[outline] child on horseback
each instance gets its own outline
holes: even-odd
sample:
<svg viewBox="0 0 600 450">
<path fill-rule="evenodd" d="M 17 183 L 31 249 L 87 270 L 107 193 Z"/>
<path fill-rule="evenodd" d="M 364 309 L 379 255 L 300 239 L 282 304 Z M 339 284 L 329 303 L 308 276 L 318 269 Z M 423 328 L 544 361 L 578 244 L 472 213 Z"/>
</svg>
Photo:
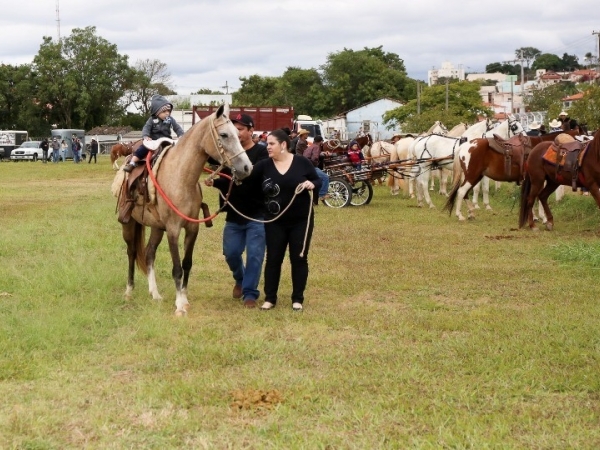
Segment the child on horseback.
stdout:
<svg viewBox="0 0 600 450">
<path fill-rule="evenodd" d="M 142 136 L 144 140 L 155 140 L 164 137 L 171 138 L 171 129 L 180 137 L 185 133 L 182 127 L 170 116 L 173 106 L 167 99 L 160 95 L 154 95 L 151 100 L 151 116 L 143 127 Z M 134 152 L 129 163 L 122 168 L 126 172 L 131 172 L 136 165 L 137 162 L 145 158 L 149 150 L 142 144 Z"/>
</svg>

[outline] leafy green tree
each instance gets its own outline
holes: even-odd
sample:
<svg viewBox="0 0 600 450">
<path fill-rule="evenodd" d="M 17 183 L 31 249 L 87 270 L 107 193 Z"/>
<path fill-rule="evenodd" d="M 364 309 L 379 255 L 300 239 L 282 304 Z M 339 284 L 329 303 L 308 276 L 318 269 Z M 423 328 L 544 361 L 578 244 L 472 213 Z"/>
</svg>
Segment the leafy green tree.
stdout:
<svg viewBox="0 0 600 450">
<path fill-rule="evenodd" d="M 574 83 L 570 82 L 561 82 L 542 89 L 537 89 L 529 96 L 524 99 L 524 103 L 530 111 L 548 111 L 548 118 L 556 117 L 562 108 L 562 98 L 577 93 L 578 91 Z"/>
<path fill-rule="evenodd" d="M 435 85 L 424 89 L 421 94 L 420 105 L 421 113 L 418 115 L 418 107 L 416 99 L 410 101 L 403 106 L 387 112 L 384 116 L 384 122 L 388 129 L 397 128 L 399 124 L 404 132 L 420 133 L 428 129 L 436 120 L 440 120 L 446 126 L 450 128 L 462 122 L 473 123 L 481 116 L 491 117 L 494 113 L 484 106 L 479 92 L 480 84 L 476 82 L 461 81 L 457 83 L 448 84 L 448 106 L 446 110 L 446 85 Z"/>
<path fill-rule="evenodd" d="M 221 91 L 212 90 L 208 88 L 202 88 L 197 91 L 192 93 L 192 95 L 221 95 L 225 93 Z"/>
<path fill-rule="evenodd" d="M 589 131 L 597 130 L 600 126 L 600 86 L 596 84 L 597 85 L 586 85 L 586 89 L 582 98 L 574 103 L 569 110 L 570 117 L 575 119 L 580 123 L 585 125 Z"/>
<path fill-rule="evenodd" d="M 562 70 L 567 71 L 572 71 L 577 70 L 581 68 L 581 66 L 579 63 L 578 57 L 575 55 L 570 55 L 566 53 L 564 53 L 561 59 L 562 59 L 562 63 L 563 65 Z"/>
<path fill-rule="evenodd" d="M 502 73 L 508 75 L 517 75 L 518 73 L 517 68 L 513 65 L 506 63 L 495 62 L 489 64 L 485 66 L 486 73 Z"/>
<path fill-rule="evenodd" d="M 406 74 L 404 63 L 396 54 L 384 52 L 381 47 L 367 48 L 357 51 L 344 48 L 341 52 L 329 54 L 326 63 L 320 68 L 323 75 L 323 84 L 327 92 L 326 104 L 324 108 L 331 114 L 337 114 L 383 97 L 387 97 L 402 101 L 408 100 L 415 97 L 414 82 Z"/>
<path fill-rule="evenodd" d="M 122 114 L 123 106 L 118 103 L 132 77 L 132 72 L 127 63 L 127 57 L 119 54 L 115 45 L 96 35 L 96 27 L 74 28 L 72 34 L 56 43 L 49 37 L 44 37 L 38 53 L 34 58 L 33 67 L 37 74 L 37 91 L 39 106 L 51 122 L 61 127 L 90 129 L 96 126 L 108 123 L 114 118 Z"/>
<path fill-rule="evenodd" d="M 563 60 L 556 55 L 548 53 L 543 53 L 536 58 L 531 67 L 533 71 L 540 69 L 544 69 L 554 71 L 561 71 L 563 68 Z"/>
<path fill-rule="evenodd" d="M 31 70 L 31 66 L 26 64 L 17 66 L 0 64 L 0 129 L 12 129 L 27 130 L 32 136 L 39 136 L 47 133 L 49 128 L 48 123 L 42 115 L 38 105 L 36 93 L 37 89 L 36 73 Z"/>
<path fill-rule="evenodd" d="M 517 60 L 522 58 L 525 62 L 528 69 L 530 67 L 530 63 L 538 57 L 542 53 L 539 49 L 532 47 L 522 47 L 515 50 L 515 56 Z"/>
<path fill-rule="evenodd" d="M 264 77 L 256 74 L 248 77 L 240 77 L 241 87 L 237 91 L 232 94 L 232 104 L 242 106 L 269 106 L 284 105 L 285 101 L 280 88 L 280 77 Z"/>
<path fill-rule="evenodd" d="M 171 75 L 166 64 L 156 59 L 145 59 L 136 61 L 133 74 L 126 93 L 127 102 L 126 106 L 133 104 L 140 108 L 142 116 L 148 116 L 150 113 L 150 101 L 153 95 L 159 94 L 164 95 L 177 94 L 172 88 L 172 82 Z"/>
</svg>

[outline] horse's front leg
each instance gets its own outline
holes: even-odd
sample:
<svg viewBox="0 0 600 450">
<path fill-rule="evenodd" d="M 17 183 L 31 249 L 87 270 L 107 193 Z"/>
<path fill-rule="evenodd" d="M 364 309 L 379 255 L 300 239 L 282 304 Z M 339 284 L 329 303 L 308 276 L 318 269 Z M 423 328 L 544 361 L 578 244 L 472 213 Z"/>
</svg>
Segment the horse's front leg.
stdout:
<svg viewBox="0 0 600 450">
<path fill-rule="evenodd" d="M 176 296 L 175 303 L 176 307 L 175 316 L 182 316 L 186 314 L 189 304 L 184 284 L 184 271 L 181 260 L 179 250 L 179 239 L 180 229 L 175 232 L 167 230 L 167 238 L 172 260 L 172 275 L 176 290 Z M 185 262 L 191 267 L 191 260 Z M 186 235 L 186 242 L 187 240 L 187 233 Z"/>
<path fill-rule="evenodd" d="M 193 252 L 199 229 L 198 224 L 190 224 L 189 228 L 186 231 L 184 242 L 184 257 L 182 262 L 183 276 L 182 290 L 184 303 L 183 304 L 185 311 L 189 305 L 187 297 L 187 287 L 193 261 Z"/>
<path fill-rule="evenodd" d="M 162 297 L 159 293 L 157 286 L 155 268 L 154 264 L 155 260 L 156 251 L 164 235 L 164 230 L 156 228 L 152 228 L 150 237 L 146 249 L 146 262 L 148 270 L 147 279 L 148 277 L 148 286 L 149 292 L 154 300 L 162 300 Z"/>
</svg>

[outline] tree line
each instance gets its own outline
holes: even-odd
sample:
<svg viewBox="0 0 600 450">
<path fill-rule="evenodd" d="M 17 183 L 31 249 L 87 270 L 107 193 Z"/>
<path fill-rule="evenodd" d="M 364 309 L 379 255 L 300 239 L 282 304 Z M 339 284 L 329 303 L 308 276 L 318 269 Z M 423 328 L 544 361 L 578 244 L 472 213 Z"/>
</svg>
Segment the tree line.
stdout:
<svg viewBox="0 0 600 450">
<path fill-rule="evenodd" d="M 96 34 L 95 26 L 73 30 L 70 35 L 58 41 L 46 36 L 31 63 L 20 65 L 0 65 L 0 129 L 26 129 L 33 135 L 45 135 L 51 127 L 92 129 L 97 126 L 129 125 L 141 129 L 147 117 L 150 97 L 155 94 L 176 94 L 167 65 L 157 60 L 140 60 L 130 66 L 127 55 L 120 55 L 116 46 Z M 325 63 L 317 68 L 288 67 L 281 76 L 262 76 L 258 74 L 240 78 L 241 86 L 233 95 L 233 105 L 258 106 L 293 106 L 297 113 L 310 115 L 316 118 L 328 118 L 384 97 L 399 101 L 405 105 L 386 114 L 387 127 L 393 128 L 401 124 L 403 130 L 417 132 L 428 128 L 436 120 L 442 120 L 448 127 L 463 122 L 473 122 L 478 116 L 492 114 L 485 108 L 479 95 L 480 82 L 450 82 L 447 86 L 427 86 L 408 76 L 403 60 L 397 54 L 385 51 L 380 46 L 359 50 L 345 49 L 328 54 Z M 515 50 L 522 63 L 526 63 L 528 74 L 538 68 L 554 69 L 560 60 L 564 67 L 576 68 L 579 60 L 573 55 L 551 58 L 531 46 Z M 560 87 L 534 94 L 528 101 L 532 110 L 560 108 L 561 88 L 576 92 L 580 87 L 561 83 Z M 594 100 L 577 106 L 590 117 L 588 124 L 598 128 L 600 121 L 595 117 L 597 89 L 587 88 Z M 487 72 L 520 73 L 520 64 L 490 63 L 486 68 Z M 132 103 L 142 107 L 141 114 L 128 114 L 127 109 Z M 196 93 L 222 93 L 201 87 Z M 417 87 L 421 98 L 417 102 Z M 590 65 L 594 58 L 588 54 Z"/>
</svg>

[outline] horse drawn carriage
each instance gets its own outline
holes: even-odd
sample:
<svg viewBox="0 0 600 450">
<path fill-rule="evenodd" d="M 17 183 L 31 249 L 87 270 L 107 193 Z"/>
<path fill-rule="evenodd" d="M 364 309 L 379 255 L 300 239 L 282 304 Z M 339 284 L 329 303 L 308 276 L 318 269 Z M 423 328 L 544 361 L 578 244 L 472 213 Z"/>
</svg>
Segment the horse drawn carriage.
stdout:
<svg viewBox="0 0 600 450">
<path fill-rule="evenodd" d="M 324 200 L 325 204 L 330 207 L 339 208 L 351 205 L 358 206 L 367 204 L 372 200 L 373 194 L 372 181 L 385 176 L 387 169 L 376 164 L 363 164 L 360 169 L 354 167 L 345 155 L 332 155 L 324 158 L 323 163 L 323 170 L 330 176 L 329 192 L 328 190 L 329 197 Z"/>
</svg>

